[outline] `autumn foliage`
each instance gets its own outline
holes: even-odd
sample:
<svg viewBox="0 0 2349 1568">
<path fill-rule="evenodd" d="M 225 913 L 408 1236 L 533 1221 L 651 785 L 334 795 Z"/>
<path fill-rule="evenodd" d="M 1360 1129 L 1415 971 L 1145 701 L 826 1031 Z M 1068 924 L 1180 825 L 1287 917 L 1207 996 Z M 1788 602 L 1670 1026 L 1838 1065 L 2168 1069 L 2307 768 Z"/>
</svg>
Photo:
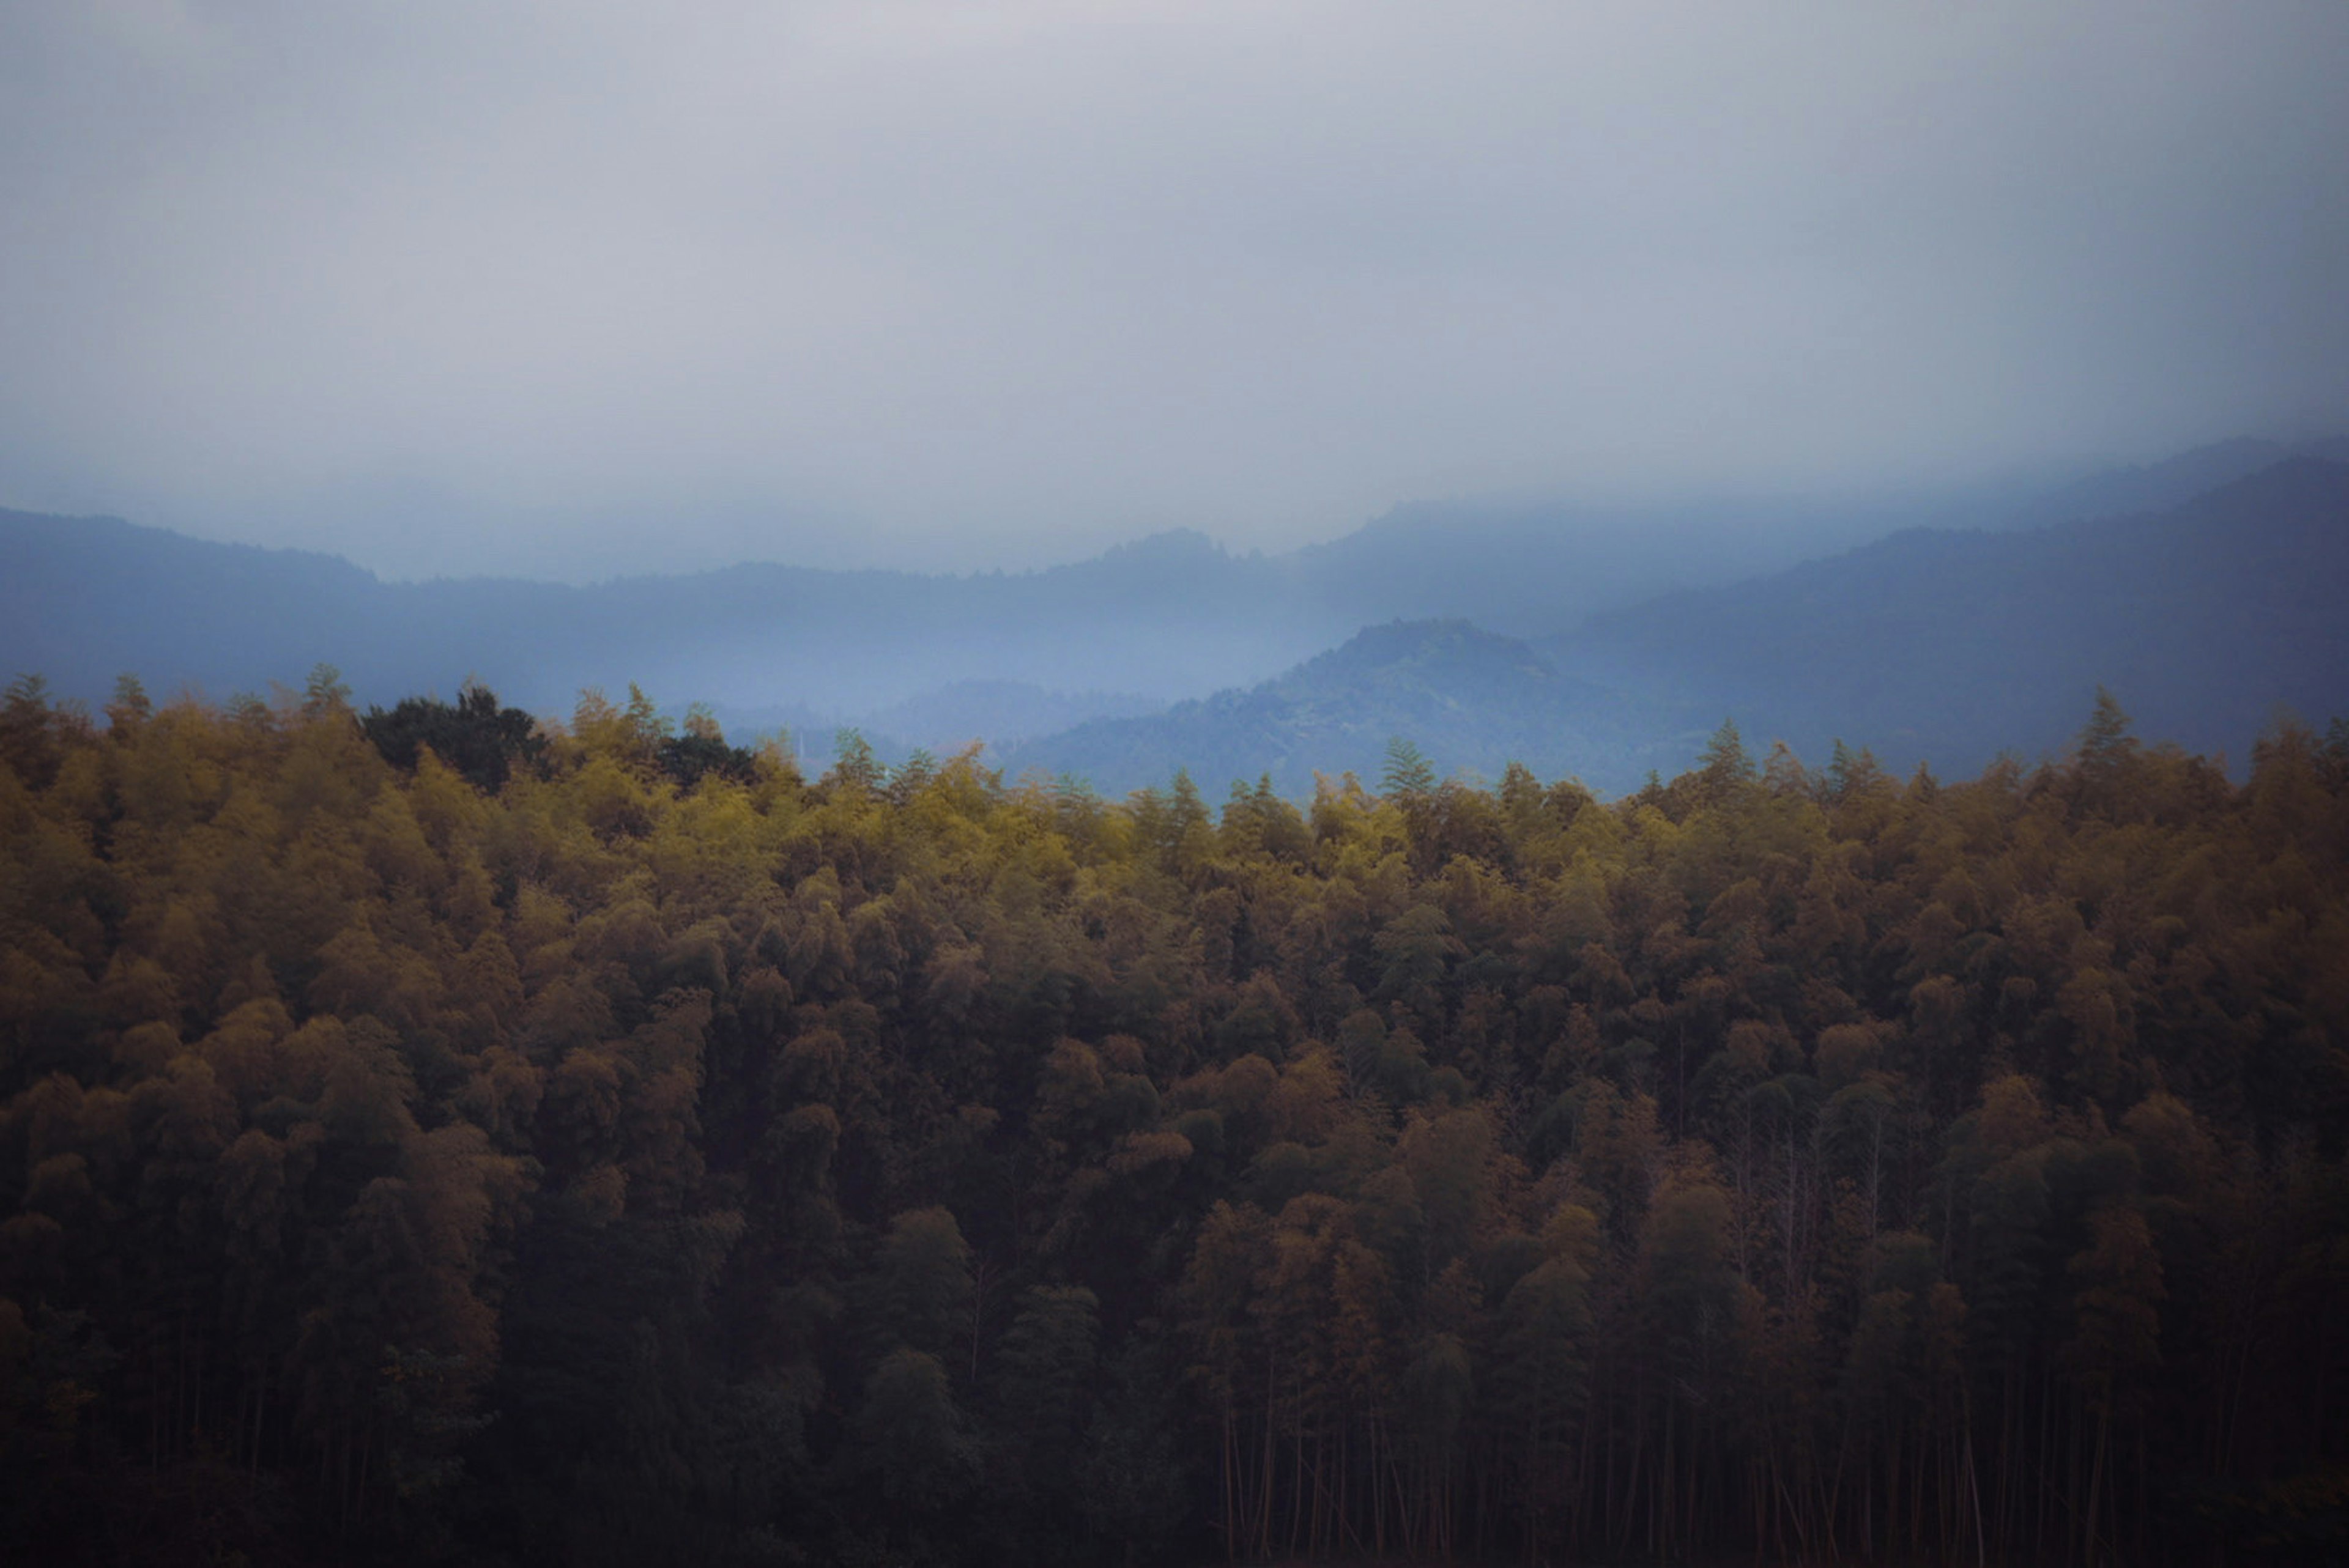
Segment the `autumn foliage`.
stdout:
<svg viewBox="0 0 2349 1568">
<path fill-rule="evenodd" d="M 2139 744 L 2106 703 L 2060 764 L 1901 781 L 1841 751 L 1823 773 L 1719 735 L 1698 769 L 1615 803 L 1512 769 L 1492 789 L 1442 782 L 1406 748 L 1376 792 L 1347 778 L 1300 807 L 1245 786 L 1213 811 L 1188 782 L 1111 803 L 1063 780 L 1005 781 L 970 755 L 887 769 L 854 744 L 822 779 L 633 700 L 526 732 L 486 694 L 361 718 L 326 674 L 274 702 L 151 704 L 129 682 L 101 724 L 19 682 L 0 715 L 0 1522 L 45 1561 L 1129 1562 L 1296 1558 L 2185 1563 L 2340 1552 L 2349 1491 L 2349 740 L 2278 727 L 2236 783 L 2219 762 Z"/>
</svg>

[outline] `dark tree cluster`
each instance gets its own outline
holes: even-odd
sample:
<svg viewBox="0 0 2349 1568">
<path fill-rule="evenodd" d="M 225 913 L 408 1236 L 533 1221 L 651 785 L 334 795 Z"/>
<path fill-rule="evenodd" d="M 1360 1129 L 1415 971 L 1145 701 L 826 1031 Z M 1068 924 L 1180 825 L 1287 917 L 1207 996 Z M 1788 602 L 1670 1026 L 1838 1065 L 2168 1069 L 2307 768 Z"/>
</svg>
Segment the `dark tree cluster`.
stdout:
<svg viewBox="0 0 2349 1568">
<path fill-rule="evenodd" d="M 2108 702 L 2060 764 L 1899 780 L 1840 748 L 1823 773 L 1720 734 L 1696 769 L 1612 804 L 1514 767 L 1491 789 L 1446 780 L 1404 746 L 1375 793 L 1346 777 L 1302 806 L 1249 786 L 1213 810 L 1188 779 L 1112 803 L 1067 780 L 1006 781 L 970 755 L 887 769 L 854 740 L 812 781 L 780 748 L 736 749 L 699 714 L 676 736 L 638 693 L 523 733 L 485 691 L 357 717 L 330 676 L 273 702 L 152 704 L 129 682 L 102 725 L 21 682 L 0 706 L 0 1539 L 25 1562 L 560 1563 L 1190 1563 L 1233 1559 L 2182 1563 L 2336 1560 L 2349 1543 L 2349 739 L 2279 726 L 2238 784 L 2213 760 L 2139 744 Z"/>
<path fill-rule="evenodd" d="M 503 786 L 515 762 L 533 759 L 543 748 L 532 715 L 514 707 L 501 707 L 492 690 L 468 682 L 453 705 L 430 696 L 404 697 L 389 711 L 372 706 L 360 722 L 367 738 L 393 767 L 412 772 L 421 751 L 428 748 L 444 764 L 480 789 L 493 793 Z"/>
</svg>

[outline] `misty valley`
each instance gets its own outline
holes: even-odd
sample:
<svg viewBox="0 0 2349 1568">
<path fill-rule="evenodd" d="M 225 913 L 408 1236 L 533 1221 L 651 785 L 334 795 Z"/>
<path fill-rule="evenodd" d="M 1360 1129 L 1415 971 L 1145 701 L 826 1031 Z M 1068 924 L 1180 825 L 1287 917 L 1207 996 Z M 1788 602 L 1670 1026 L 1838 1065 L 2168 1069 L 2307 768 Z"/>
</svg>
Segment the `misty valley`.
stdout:
<svg viewBox="0 0 2349 1568">
<path fill-rule="evenodd" d="M 0 1513 L 16 1561 L 69 1563 L 2320 1563 L 2349 1552 L 2349 468 L 2319 453 L 2237 448 L 2090 496 L 2048 497 L 1991 525 L 1902 530 L 1733 582 L 1632 586 L 1542 615 L 1523 554 L 1456 559 L 1446 581 L 1381 569 L 1377 603 L 1302 567 L 1179 544 L 1019 579 L 648 579 L 584 591 L 520 583 L 385 584 L 336 562 L 9 514 L 0 776 Z M 625 657 L 710 696 L 678 715 L 629 679 L 551 702 Z M 1133 686 L 1119 658 L 1162 670 L 1156 692 L 1069 696 L 1065 671 Z M 874 670 L 900 731 L 837 719 Z M 1201 647 L 1195 678 L 1165 675 L 1159 644 Z M 1371 530 L 1401 560 L 1447 535 Z"/>
<path fill-rule="evenodd" d="M 102 707 L 119 674 L 136 671 L 154 695 L 264 693 L 324 662 L 338 666 L 363 707 L 480 681 L 531 714 L 562 717 L 584 686 L 701 704 L 740 739 L 781 732 L 819 767 L 852 728 L 890 765 L 982 741 L 1005 777 L 1075 775 L 1112 799 L 1188 771 L 1209 790 L 1268 773 L 1284 797 L 1309 799 L 1318 774 L 1376 778 L 1390 738 L 1410 737 L 1440 768 L 1496 779 L 1510 760 L 1617 797 L 1687 768 L 1725 717 L 1816 761 L 1841 739 L 1904 775 L 1919 764 L 1970 775 L 2007 752 L 2028 763 L 2063 750 L 2100 683 L 2118 694 L 2149 735 L 2241 763 L 2279 706 L 2319 724 L 2344 707 L 2349 621 L 2337 613 L 2349 566 L 2349 440 L 2289 444 L 2243 440 L 2018 494 L 1910 490 L 1839 508 L 1756 500 L 1692 510 L 1404 508 L 1338 540 L 1280 555 L 1232 555 L 1197 534 L 1164 534 L 1045 572 L 953 576 L 761 566 L 581 586 L 483 579 L 387 582 L 329 556 L 212 543 L 118 521 L 0 512 L 0 673 L 43 675 L 56 696 Z"/>
</svg>

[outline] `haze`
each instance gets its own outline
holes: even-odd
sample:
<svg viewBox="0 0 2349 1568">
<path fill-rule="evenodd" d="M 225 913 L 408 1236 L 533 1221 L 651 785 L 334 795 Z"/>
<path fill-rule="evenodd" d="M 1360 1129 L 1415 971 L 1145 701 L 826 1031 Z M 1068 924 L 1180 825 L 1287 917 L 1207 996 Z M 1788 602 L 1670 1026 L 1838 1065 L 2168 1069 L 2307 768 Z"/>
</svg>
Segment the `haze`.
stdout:
<svg viewBox="0 0 2349 1568">
<path fill-rule="evenodd" d="M 1513 5 L 227 5 L 18 3 L 0 22 L 0 505 L 119 514 L 219 538 L 329 549 L 391 576 L 500 572 L 575 579 L 758 559 L 961 570 L 1063 560 L 1171 524 L 1268 550 L 1328 537 L 1413 497 L 1510 492 L 1646 500 L 1909 485 L 2165 452 L 2226 434 L 2335 428 L 2349 400 L 2348 8 L 2336 4 Z"/>
</svg>

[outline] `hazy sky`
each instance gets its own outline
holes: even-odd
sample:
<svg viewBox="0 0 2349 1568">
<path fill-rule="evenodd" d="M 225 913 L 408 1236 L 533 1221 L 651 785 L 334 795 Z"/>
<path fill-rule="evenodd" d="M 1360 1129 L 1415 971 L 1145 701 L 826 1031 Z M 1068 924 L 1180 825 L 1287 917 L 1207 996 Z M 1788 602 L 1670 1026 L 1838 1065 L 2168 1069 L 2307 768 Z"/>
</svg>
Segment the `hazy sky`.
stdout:
<svg viewBox="0 0 2349 1568">
<path fill-rule="evenodd" d="M 1267 549 L 1326 536 L 1413 496 L 1529 490 L 1625 496 L 1869 483 L 2094 454 L 2138 459 L 2224 435 L 2338 429 L 2349 422 L 2349 12 L 2342 0 L 1432 4 L 809 4 L 0 0 L 0 505 L 119 513 L 221 536 L 333 549 L 389 573 L 498 569 L 569 575 L 760 557 L 834 562 L 1032 563 L 1175 523 Z"/>
</svg>

